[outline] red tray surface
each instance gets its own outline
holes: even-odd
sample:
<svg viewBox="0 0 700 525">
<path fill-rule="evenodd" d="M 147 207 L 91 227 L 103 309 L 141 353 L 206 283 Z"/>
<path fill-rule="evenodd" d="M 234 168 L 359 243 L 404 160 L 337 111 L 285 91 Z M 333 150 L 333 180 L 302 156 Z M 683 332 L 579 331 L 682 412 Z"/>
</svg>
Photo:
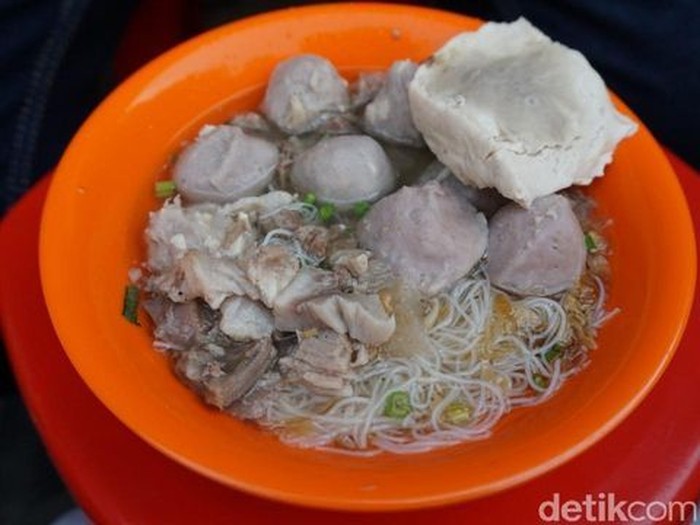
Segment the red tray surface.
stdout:
<svg viewBox="0 0 700 525">
<path fill-rule="evenodd" d="M 98 523 L 209 523 L 274 523 L 278 522 L 314 524 L 376 523 L 379 515 L 340 513 L 300 508 L 260 499 L 215 483 L 177 464 L 146 444 L 117 420 L 88 389 L 68 361 L 53 330 L 43 300 L 38 273 L 37 244 L 40 213 L 49 180 L 41 181 L 7 216 L 0 227 L 0 253 L 4 254 L 0 283 L 0 315 L 5 341 L 22 394 L 38 429 L 60 473 L 84 510 Z M 538 507 L 559 492 L 562 500 L 584 501 L 587 494 L 614 493 L 616 500 L 662 501 L 696 501 L 700 493 L 700 322 L 700 294 L 696 294 L 688 329 L 673 361 L 651 395 L 619 427 L 592 448 L 556 470 L 509 491 L 459 505 L 423 511 L 404 512 L 389 518 L 401 520 L 402 525 L 421 523 L 539 523 Z M 691 204 L 696 231 L 700 232 L 700 178 L 687 165 L 670 155 Z"/>
</svg>

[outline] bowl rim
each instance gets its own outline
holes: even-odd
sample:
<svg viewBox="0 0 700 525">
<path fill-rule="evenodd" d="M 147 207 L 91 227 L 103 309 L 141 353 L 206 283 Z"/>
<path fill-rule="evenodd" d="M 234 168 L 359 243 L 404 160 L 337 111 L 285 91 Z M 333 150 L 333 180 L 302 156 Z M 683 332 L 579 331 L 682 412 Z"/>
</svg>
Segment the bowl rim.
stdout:
<svg viewBox="0 0 700 525">
<path fill-rule="evenodd" d="M 506 489 L 540 475 L 562 464 L 579 454 L 606 435 L 634 410 L 653 387 L 669 363 L 680 340 L 689 317 L 693 294 L 685 298 L 680 308 L 684 313 L 670 338 L 669 349 L 654 371 L 620 407 L 616 413 L 596 429 L 561 453 L 538 465 L 487 484 L 466 490 L 408 499 L 355 500 L 295 494 L 232 478 L 204 467 L 179 454 L 151 435 L 144 435 L 134 423 L 113 401 L 109 392 L 93 381 L 77 355 L 72 352 L 74 338 L 66 324 L 66 312 L 62 312 L 56 298 L 63 292 L 62 273 L 50 256 L 56 245 L 51 241 L 62 233 L 53 226 L 52 217 L 62 213 L 65 200 L 62 194 L 68 190 L 67 180 L 62 174 L 70 169 L 71 160 L 82 145 L 83 138 L 90 134 L 104 108 L 120 101 L 127 92 L 157 75 L 161 68 L 177 58 L 195 50 L 208 41 L 250 25 L 265 24 L 294 17 L 335 13 L 342 9 L 345 13 L 372 8 L 384 11 L 445 16 L 467 21 L 470 17 L 432 8 L 394 4 L 372 3 L 338 3 L 292 7 L 264 13 L 229 23 L 187 40 L 149 62 L 117 87 L 93 112 L 80 129 L 68 147 L 51 183 L 42 215 L 40 241 L 40 272 L 43 291 L 52 322 L 67 355 L 79 374 L 106 407 L 125 425 L 164 454 L 200 473 L 246 492 L 276 500 L 316 507 L 347 510 L 382 510 L 413 509 L 452 503 L 482 496 Z M 686 251 L 687 263 L 693 270 L 685 276 L 685 281 L 694 289 L 697 268 L 695 241 Z M 673 177 L 683 200 L 685 220 L 681 227 L 689 228 L 688 238 L 695 239 L 687 203 L 678 180 Z M 670 172 L 674 173 L 668 161 L 664 159 Z"/>
</svg>

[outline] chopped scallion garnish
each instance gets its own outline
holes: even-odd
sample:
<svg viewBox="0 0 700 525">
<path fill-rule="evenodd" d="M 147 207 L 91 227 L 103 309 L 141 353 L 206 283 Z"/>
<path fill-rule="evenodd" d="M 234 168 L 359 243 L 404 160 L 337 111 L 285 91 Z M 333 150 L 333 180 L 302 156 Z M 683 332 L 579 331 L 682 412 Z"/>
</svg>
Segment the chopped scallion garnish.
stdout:
<svg viewBox="0 0 700 525">
<path fill-rule="evenodd" d="M 542 389 L 546 389 L 548 385 L 548 379 L 544 376 L 540 374 L 534 374 L 533 377 L 533 381 L 535 385 Z"/>
<path fill-rule="evenodd" d="M 128 285 L 125 289 L 122 314 L 128 321 L 134 324 L 139 325 L 137 313 L 139 300 L 139 288 L 135 285 Z"/>
<path fill-rule="evenodd" d="M 354 204 L 353 209 L 354 214 L 358 218 L 362 218 L 369 210 L 371 206 L 369 202 L 365 201 L 361 201 Z"/>
<path fill-rule="evenodd" d="M 157 181 L 154 188 L 155 192 L 155 196 L 160 199 L 166 199 L 171 197 L 175 195 L 176 191 L 176 185 L 174 181 L 170 180 L 164 181 Z"/>
<path fill-rule="evenodd" d="M 563 350 L 562 346 L 558 343 L 551 348 L 545 352 L 544 357 L 545 360 L 550 363 L 555 360 L 561 357 Z"/>
<path fill-rule="evenodd" d="M 403 418 L 410 414 L 412 409 L 408 393 L 401 391 L 395 391 L 388 395 L 383 412 L 385 416 L 395 418 Z"/>
<path fill-rule="evenodd" d="M 463 425 L 469 422 L 472 414 L 471 408 L 466 404 L 462 402 L 451 402 L 445 409 L 442 416 L 447 423 L 455 425 Z"/>
<path fill-rule="evenodd" d="M 586 250 L 589 252 L 595 252 L 597 249 L 597 245 L 593 236 L 590 232 L 585 234 L 584 239 Z"/>
<path fill-rule="evenodd" d="M 314 193 L 310 192 L 308 193 L 307 193 L 303 196 L 302 201 L 303 202 L 307 204 L 313 205 L 316 203 L 317 199 L 316 195 Z"/>
<path fill-rule="evenodd" d="M 319 217 L 322 222 L 327 223 L 331 221 L 335 214 L 335 206 L 331 203 L 323 203 L 318 207 L 318 211 Z"/>
</svg>

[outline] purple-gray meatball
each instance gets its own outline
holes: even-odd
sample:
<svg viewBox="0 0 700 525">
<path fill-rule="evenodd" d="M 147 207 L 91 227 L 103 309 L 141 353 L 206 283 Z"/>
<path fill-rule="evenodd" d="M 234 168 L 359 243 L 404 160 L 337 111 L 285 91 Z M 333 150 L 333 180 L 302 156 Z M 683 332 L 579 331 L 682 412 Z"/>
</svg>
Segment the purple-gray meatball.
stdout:
<svg viewBox="0 0 700 525">
<path fill-rule="evenodd" d="M 233 126 L 223 125 L 221 126 L 205 128 L 195 142 L 189 145 L 179 157 L 174 167 L 173 178 L 180 193 L 189 201 L 195 203 L 205 202 L 220 203 L 232 202 L 242 197 L 257 195 L 267 188 L 273 179 L 279 158 L 278 147 L 264 139 L 248 135 L 239 128 Z"/>
<path fill-rule="evenodd" d="M 291 181 L 297 191 L 304 193 L 314 193 L 319 201 L 334 204 L 340 211 L 352 208 L 353 204 L 364 201 L 372 202 L 387 194 L 394 188 L 395 182 L 394 170 L 382 147 L 371 137 L 360 135 L 345 135 L 323 139 L 300 155 L 294 163 L 291 173 Z"/>
<path fill-rule="evenodd" d="M 307 54 L 296 56 L 281 62 L 276 66 L 269 81 L 262 105 L 262 112 L 281 129 L 290 134 L 298 134 L 311 131 L 322 122 L 324 114 L 344 111 L 349 105 L 349 96 L 346 82 L 328 60 L 319 56 Z"/>
<path fill-rule="evenodd" d="M 535 199 L 528 210 L 514 203 L 509 204 L 499 210 L 490 221 L 487 265 L 486 270 L 493 285 L 515 294 L 547 296 L 565 291 L 577 283 L 584 269 L 586 257 L 584 235 L 568 199 L 557 194 Z"/>
<path fill-rule="evenodd" d="M 471 270 L 484 254 L 487 242 L 487 221 L 469 202 L 448 191 L 437 182 L 431 182 L 419 187 L 404 187 L 376 203 L 358 225 L 358 238 L 362 247 L 372 250 L 378 257 L 386 261 L 398 278 L 428 295 L 432 295 L 448 287 Z"/>
<path fill-rule="evenodd" d="M 421 135 L 414 125 L 408 98 L 408 85 L 416 71 L 417 65 L 408 59 L 393 63 L 383 85 L 373 100 L 366 106 L 363 118 L 363 125 L 366 131 L 373 136 L 390 142 L 413 146 L 422 146 L 424 143 Z"/>
</svg>

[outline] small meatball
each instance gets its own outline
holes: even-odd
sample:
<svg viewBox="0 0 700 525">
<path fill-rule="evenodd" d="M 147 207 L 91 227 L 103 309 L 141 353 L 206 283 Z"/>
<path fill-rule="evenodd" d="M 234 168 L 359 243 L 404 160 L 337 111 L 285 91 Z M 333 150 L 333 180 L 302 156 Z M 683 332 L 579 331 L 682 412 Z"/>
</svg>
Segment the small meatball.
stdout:
<svg viewBox="0 0 700 525">
<path fill-rule="evenodd" d="M 416 71 L 417 65 L 409 60 L 402 60 L 394 63 L 389 70 L 386 80 L 374 99 L 366 106 L 363 118 L 363 124 L 366 131 L 373 136 L 391 142 L 419 147 L 424 145 L 422 137 L 414 125 L 411 113 L 408 97 L 408 85 Z"/>
<path fill-rule="evenodd" d="M 177 161 L 173 173 L 173 178 L 180 193 L 190 202 L 203 202 L 224 203 L 231 202 L 242 197 L 252 196 L 260 193 L 271 183 L 279 158 L 278 148 L 272 143 L 266 140 L 248 135 L 236 127 L 224 125 L 220 126 L 205 128 L 195 142 L 186 148 Z"/>
<path fill-rule="evenodd" d="M 398 278 L 428 295 L 432 295 L 447 287 L 470 271 L 483 255 L 486 247 L 487 239 L 486 219 L 470 203 L 447 191 L 438 182 L 431 182 L 421 187 L 405 187 L 376 203 L 358 225 L 358 236 L 361 246 L 371 250 L 378 257 L 386 261 Z"/>
<path fill-rule="evenodd" d="M 271 312 L 258 302 L 245 297 L 235 296 L 226 300 L 220 307 L 221 315 L 219 327 L 222 332 L 236 341 L 245 341 L 270 337 L 274 329 L 274 324 Z"/>
<path fill-rule="evenodd" d="M 528 210 L 513 203 L 505 206 L 492 217 L 490 225 L 486 271 L 493 285 L 510 292 L 521 295 L 552 295 L 569 289 L 579 280 L 584 268 L 586 255 L 583 232 L 567 198 L 556 194 L 536 199 Z"/>
<path fill-rule="evenodd" d="M 321 123 L 325 114 L 343 111 L 349 106 L 349 96 L 346 82 L 328 60 L 319 56 L 306 54 L 297 56 L 281 62 L 276 66 L 269 81 L 262 105 L 262 112 L 281 129 L 290 134 L 298 134 L 311 131 Z"/>
<path fill-rule="evenodd" d="M 315 194 L 319 201 L 333 204 L 340 210 L 350 209 L 354 203 L 362 201 L 373 202 L 390 192 L 395 184 L 395 174 L 389 159 L 380 145 L 370 137 L 358 135 L 348 135 L 324 139 L 300 155 L 292 167 L 291 182 L 299 192 L 305 193 L 310 192 Z"/>
</svg>

